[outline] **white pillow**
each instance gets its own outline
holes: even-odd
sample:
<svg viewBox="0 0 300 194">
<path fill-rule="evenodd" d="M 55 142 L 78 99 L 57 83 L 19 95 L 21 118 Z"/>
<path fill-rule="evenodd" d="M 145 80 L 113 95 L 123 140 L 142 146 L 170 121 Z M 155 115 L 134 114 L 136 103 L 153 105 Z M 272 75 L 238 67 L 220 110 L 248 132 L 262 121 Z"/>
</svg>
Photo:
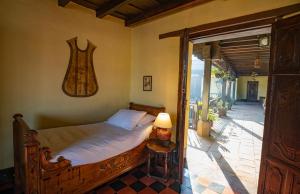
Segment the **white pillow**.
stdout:
<svg viewBox="0 0 300 194">
<path fill-rule="evenodd" d="M 146 112 L 142 111 L 138 111 L 126 109 L 121 109 L 107 120 L 106 123 L 119 127 L 129 130 L 131 130 L 136 127 L 138 123 L 146 114 Z"/>
<path fill-rule="evenodd" d="M 155 116 L 148 114 L 146 114 L 138 123 L 137 125 L 138 127 L 146 125 L 154 121 L 156 118 Z"/>
</svg>

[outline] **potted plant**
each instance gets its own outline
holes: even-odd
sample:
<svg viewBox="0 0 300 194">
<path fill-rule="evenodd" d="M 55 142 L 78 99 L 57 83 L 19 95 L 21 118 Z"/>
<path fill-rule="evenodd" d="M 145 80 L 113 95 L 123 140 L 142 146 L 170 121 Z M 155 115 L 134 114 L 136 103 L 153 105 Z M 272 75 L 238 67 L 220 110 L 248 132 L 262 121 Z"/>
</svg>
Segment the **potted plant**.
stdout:
<svg viewBox="0 0 300 194">
<path fill-rule="evenodd" d="M 219 117 L 223 117 L 226 116 L 227 110 L 226 105 L 223 100 L 219 100 L 217 104 L 218 109 L 218 113 Z"/>
<path fill-rule="evenodd" d="M 212 109 L 209 109 L 209 111 L 207 117 L 207 121 L 206 119 L 204 120 L 201 119 L 202 114 L 202 110 L 199 111 L 199 115 L 200 115 L 197 125 L 197 134 L 203 137 L 208 137 L 210 133 L 211 128 L 213 125 L 213 121 L 215 121 L 217 117 L 218 116 L 214 113 Z"/>
<path fill-rule="evenodd" d="M 231 110 L 233 104 L 233 100 L 229 99 L 226 103 L 225 106 L 229 109 L 227 110 Z"/>
<path fill-rule="evenodd" d="M 210 128 L 211 127 L 213 126 L 213 122 L 217 119 L 217 115 L 214 113 L 213 109 L 209 109 L 208 118 L 207 119 L 210 124 Z"/>
</svg>

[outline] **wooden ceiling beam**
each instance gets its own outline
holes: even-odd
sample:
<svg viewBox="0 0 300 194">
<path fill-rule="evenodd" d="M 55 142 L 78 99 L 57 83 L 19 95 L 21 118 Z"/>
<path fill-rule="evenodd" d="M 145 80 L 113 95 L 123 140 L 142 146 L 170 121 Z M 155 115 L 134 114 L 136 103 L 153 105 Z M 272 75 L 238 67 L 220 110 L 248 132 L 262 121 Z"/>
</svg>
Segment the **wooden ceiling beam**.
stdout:
<svg viewBox="0 0 300 194">
<path fill-rule="evenodd" d="M 119 8 L 124 5 L 127 4 L 133 0 L 111 0 L 109 1 L 103 5 L 99 7 L 96 11 L 96 15 L 98 18 L 102 18 L 107 15 L 111 14 Z"/>
<path fill-rule="evenodd" d="M 69 0 L 58 0 L 58 5 L 64 7 L 71 1 Z"/>
<path fill-rule="evenodd" d="M 145 10 L 140 7 L 135 5 L 131 3 L 128 4 L 128 5 L 140 11 L 144 12 Z"/>
<path fill-rule="evenodd" d="M 178 1 L 180 0 L 177 0 L 173 1 L 166 1 L 168 2 L 157 7 L 155 7 L 133 17 L 125 21 L 125 25 L 128 26 L 134 26 L 138 24 L 146 22 L 162 16 L 163 16 L 180 11 L 194 6 L 208 2 L 213 0 L 184 0 Z"/>
<path fill-rule="evenodd" d="M 239 58 L 226 55 L 224 55 L 226 57 L 233 60 L 253 60 L 253 61 L 257 58 L 255 57 L 251 57 Z M 266 61 L 264 60 L 269 61 L 269 58 L 271 57 L 260 57 L 260 60 L 264 61 Z M 221 56 L 223 57 L 223 55 Z"/>
<path fill-rule="evenodd" d="M 239 53 L 258 53 L 263 52 L 268 53 L 269 51 L 270 50 L 263 51 L 259 49 L 253 49 L 249 50 L 237 50 L 227 51 L 225 52 L 221 50 L 221 53 L 225 54 L 229 54 L 230 52 L 230 54 Z"/>
<path fill-rule="evenodd" d="M 222 52 L 222 55 L 225 55 L 231 57 L 240 57 L 244 56 L 251 57 L 256 57 L 257 55 L 257 53 L 253 53 L 251 52 L 242 54 L 238 53 L 230 53 Z M 268 52 L 259 52 L 259 56 L 262 57 L 270 57 L 270 53 Z"/>
<path fill-rule="evenodd" d="M 229 53 L 237 51 L 239 52 L 242 51 L 246 51 L 253 52 L 251 51 L 262 52 L 267 52 L 271 51 L 268 49 L 264 49 L 256 47 L 251 47 L 249 48 L 235 48 L 225 49 L 221 49 L 221 52 L 225 53 Z"/>
<path fill-rule="evenodd" d="M 118 18 L 123 19 L 125 19 L 123 20 L 127 19 L 127 16 L 124 14 L 118 11 L 116 11 L 111 14 L 112 15 Z"/>
<path fill-rule="evenodd" d="M 222 48 L 235 47 L 253 46 L 259 47 L 258 42 L 259 44 L 258 40 L 251 40 L 249 41 L 245 41 L 233 42 L 224 43 L 224 42 L 222 43 L 221 41 L 220 45 Z"/>
<path fill-rule="evenodd" d="M 94 3 L 84 0 L 70 0 L 73 2 L 77 4 L 85 7 L 91 9 L 96 10 L 98 7 L 98 5 Z"/>
<path fill-rule="evenodd" d="M 252 72 L 254 72 L 258 74 L 257 76 L 267 76 L 268 74 L 268 72 L 264 72 L 253 70 L 254 71 L 241 72 L 240 71 L 239 76 L 252 76 Z"/>
<path fill-rule="evenodd" d="M 225 40 L 221 40 L 220 43 L 220 44 L 227 43 L 243 42 L 244 41 L 254 41 L 254 40 L 258 41 L 258 35 L 253 36 L 244 37 L 229 39 Z"/>
</svg>

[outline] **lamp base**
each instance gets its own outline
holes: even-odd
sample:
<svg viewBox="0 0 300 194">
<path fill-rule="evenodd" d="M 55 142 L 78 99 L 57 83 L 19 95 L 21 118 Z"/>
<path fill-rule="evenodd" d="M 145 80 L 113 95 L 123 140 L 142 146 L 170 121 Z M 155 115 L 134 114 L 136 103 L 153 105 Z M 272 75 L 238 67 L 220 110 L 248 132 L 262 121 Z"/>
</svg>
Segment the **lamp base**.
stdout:
<svg viewBox="0 0 300 194">
<path fill-rule="evenodd" d="M 159 140 L 168 141 L 171 139 L 171 130 L 169 129 L 161 128 L 157 128 L 157 132 L 155 133 L 157 133 L 157 137 Z"/>
<path fill-rule="evenodd" d="M 158 144 L 164 147 L 169 147 L 170 143 L 170 140 L 158 140 Z"/>
</svg>

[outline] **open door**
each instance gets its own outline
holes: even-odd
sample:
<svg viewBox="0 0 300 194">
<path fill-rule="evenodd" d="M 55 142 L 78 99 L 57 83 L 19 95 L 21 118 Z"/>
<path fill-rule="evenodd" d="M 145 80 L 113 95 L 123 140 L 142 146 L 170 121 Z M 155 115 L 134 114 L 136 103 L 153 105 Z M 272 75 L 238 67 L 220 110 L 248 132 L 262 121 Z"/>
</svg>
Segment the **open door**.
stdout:
<svg viewBox="0 0 300 194">
<path fill-rule="evenodd" d="M 257 101 L 258 91 L 258 81 L 248 81 L 247 84 L 247 101 Z"/>
<path fill-rule="evenodd" d="M 300 193 L 300 14 L 289 18 L 280 20 L 273 24 L 272 29 L 272 33 L 270 69 L 267 100 L 267 105 L 262 154 L 261 168 L 260 172 L 258 194 L 281 193 Z"/>
</svg>

